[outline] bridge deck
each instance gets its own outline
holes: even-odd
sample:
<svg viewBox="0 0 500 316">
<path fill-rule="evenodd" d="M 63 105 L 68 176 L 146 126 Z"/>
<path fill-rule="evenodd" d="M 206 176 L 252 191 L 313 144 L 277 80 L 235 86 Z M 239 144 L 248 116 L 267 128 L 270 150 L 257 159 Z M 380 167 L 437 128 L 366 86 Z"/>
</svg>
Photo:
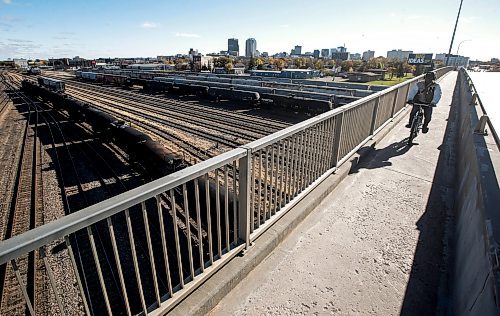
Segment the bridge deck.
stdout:
<svg viewBox="0 0 500 316">
<path fill-rule="evenodd" d="M 418 144 L 411 147 L 405 146 L 405 139 L 409 132 L 404 126 L 407 122 L 406 117 L 378 144 L 373 154 L 355 168 L 350 174 L 306 220 L 228 295 L 219 304 L 213 311 L 214 315 L 236 314 L 241 315 L 268 314 L 377 314 L 381 315 L 398 314 L 433 314 L 446 291 L 446 228 L 451 219 L 453 202 L 455 109 L 450 106 L 457 76 L 455 71 L 441 78 L 443 97 L 434 111 L 429 134 L 419 134 L 416 140 Z"/>
</svg>

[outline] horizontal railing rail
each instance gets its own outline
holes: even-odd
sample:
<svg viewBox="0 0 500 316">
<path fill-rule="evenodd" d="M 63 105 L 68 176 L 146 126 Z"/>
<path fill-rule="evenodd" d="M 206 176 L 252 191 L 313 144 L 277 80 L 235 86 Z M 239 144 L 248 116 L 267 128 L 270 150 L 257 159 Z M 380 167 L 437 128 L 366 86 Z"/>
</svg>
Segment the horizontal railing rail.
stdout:
<svg viewBox="0 0 500 316">
<path fill-rule="evenodd" d="M 71 258 L 83 302 L 82 312 L 90 313 L 90 303 L 103 300 L 101 312 L 134 314 L 153 312 L 157 314 L 166 312 L 235 255 L 244 249 L 328 176 L 404 109 L 409 88 L 422 77 L 417 77 L 322 114 L 193 166 L 154 181 L 4 241 L 0 242 L 0 264 L 11 264 L 11 268 L 16 267 L 16 261 L 34 251 L 40 254 L 49 254 L 49 244 L 63 240 L 67 254 Z M 74 246 L 81 237 L 91 246 L 86 253 L 75 253 Z M 98 275 L 96 291 L 89 291 L 85 273 Z M 97 247 L 93 237 L 97 231 L 105 241 L 102 246 Z M 114 306 L 109 299 L 115 291 L 123 300 Z M 107 282 L 105 270 L 119 278 L 113 282 Z M 436 69 L 436 74 L 439 78 L 452 68 Z M 133 305 L 128 301 L 129 294 L 139 304 Z M 50 287 L 57 290 L 57 284 L 50 278 Z M 62 312 L 70 307 L 58 304 Z M 111 258 L 103 259 L 103 253 L 108 253 Z M 25 296 L 28 305 L 33 303 Z"/>
</svg>

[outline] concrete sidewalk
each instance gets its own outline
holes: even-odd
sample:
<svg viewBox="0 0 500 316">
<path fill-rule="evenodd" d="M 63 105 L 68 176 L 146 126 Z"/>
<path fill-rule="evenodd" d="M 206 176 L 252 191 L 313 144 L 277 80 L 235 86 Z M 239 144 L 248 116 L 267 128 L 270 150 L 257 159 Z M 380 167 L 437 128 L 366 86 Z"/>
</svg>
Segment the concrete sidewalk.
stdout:
<svg viewBox="0 0 500 316">
<path fill-rule="evenodd" d="M 435 109 L 428 134 L 419 134 L 413 147 L 406 146 L 406 139 L 410 131 L 404 127 L 408 119 L 402 120 L 376 147 L 373 153 L 355 168 L 351 173 L 276 249 L 212 310 L 211 315 L 292 315 L 308 314 L 325 315 L 329 314 L 348 315 L 368 314 L 385 315 L 426 315 L 444 311 L 446 307 L 446 228 L 452 213 L 454 166 L 454 135 L 455 109 L 450 107 L 457 77 L 456 71 L 444 76 L 440 82 L 443 92 L 443 98 Z"/>
</svg>

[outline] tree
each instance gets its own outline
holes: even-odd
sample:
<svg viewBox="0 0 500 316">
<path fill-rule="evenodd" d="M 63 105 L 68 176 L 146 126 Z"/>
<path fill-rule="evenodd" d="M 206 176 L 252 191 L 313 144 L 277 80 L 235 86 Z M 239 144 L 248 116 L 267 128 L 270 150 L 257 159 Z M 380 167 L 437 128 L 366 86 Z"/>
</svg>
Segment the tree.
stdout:
<svg viewBox="0 0 500 316">
<path fill-rule="evenodd" d="M 255 59 L 252 57 L 251 57 L 249 62 L 248 69 L 250 70 L 254 70 L 256 66 Z"/>
<path fill-rule="evenodd" d="M 403 78 L 404 76 L 405 71 L 404 70 L 403 62 L 399 62 L 397 68 L 397 77 L 399 78 Z"/>
<path fill-rule="evenodd" d="M 324 68 L 324 61 L 319 59 L 320 60 L 317 60 L 314 64 L 314 69 L 319 70 L 325 69 Z"/>
<path fill-rule="evenodd" d="M 224 65 L 224 70 L 225 68 L 226 73 L 230 73 L 232 72 L 234 67 L 232 62 L 229 62 Z"/>
<path fill-rule="evenodd" d="M 278 58 L 280 59 L 275 59 L 275 64 L 278 70 L 280 70 L 284 68 L 286 64 L 286 61 L 282 58 Z"/>
<path fill-rule="evenodd" d="M 345 60 L 347 61 L 343 61 L 340 63 L 342 70 L 342 71 L 351 72 L 353 69 L 353 65 L 354 65 L 352 60 Z"/>
</svg>

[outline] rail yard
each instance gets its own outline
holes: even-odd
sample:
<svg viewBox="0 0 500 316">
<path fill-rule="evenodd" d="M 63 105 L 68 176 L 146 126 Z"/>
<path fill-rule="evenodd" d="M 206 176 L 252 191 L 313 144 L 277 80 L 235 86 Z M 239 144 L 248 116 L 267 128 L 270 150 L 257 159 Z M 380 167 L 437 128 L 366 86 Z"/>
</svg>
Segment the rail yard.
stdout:
<svg viewBox="0 0 500 316">
<path fill-rule="evenodd" d="M 0 120 L 1 172 L 0 189 L 2 196 L 0 226 L 2 241 L 149 182 L 284 129 L 307 118 L 330 110 L 375 92 L 377 87 L 331 85 L 301 80 L 258 80 L 254 78 L 192 74 L 86 70 L 73 72 L 48 71 L 30 76 L 16 72 L 1 71 L 0 76 Z M 0 266 L 0 315 L 37 314 L 58 314 L 61 308 L 75 314 L 101 315 L 112 310 L 114 314 L 136 314 L 146 310 L 183 287 L 185 276 L 191 276 L 236 245 L 237 238 L 235 230 L 238 165 L 234 164 L 209 173 L 201 180 L 193 181 L 114 217 L 87 228 L 14 262 Z M 290 199 L 291 192 L 268 191 L 269 183 L 290 176 L 278 173 L 278 164 L 285 165 L 300 158 L 294 142 L 287 141 L 261 157 L 254 167 L 257 175 L 253 180 L 253 195 L 262 196 L 263 203 L 281 204 Z M 187 243 L 192 251 L 165 253 L 164 257 L 153 257 L 154 249 L 175 248 Z M 267 214 L 253 214 L 256 227 Z M 196 205 L 196 214 L 189 213 L 187 205 Z M 280 156 L 285 149 L 293 155 Z M 18 284 L 27 285 L 24 292 Z M 141 278 L 128 278 L 135 273 Z M 141 295 L 126 295 L 137 292 Z"/>
</svg>

